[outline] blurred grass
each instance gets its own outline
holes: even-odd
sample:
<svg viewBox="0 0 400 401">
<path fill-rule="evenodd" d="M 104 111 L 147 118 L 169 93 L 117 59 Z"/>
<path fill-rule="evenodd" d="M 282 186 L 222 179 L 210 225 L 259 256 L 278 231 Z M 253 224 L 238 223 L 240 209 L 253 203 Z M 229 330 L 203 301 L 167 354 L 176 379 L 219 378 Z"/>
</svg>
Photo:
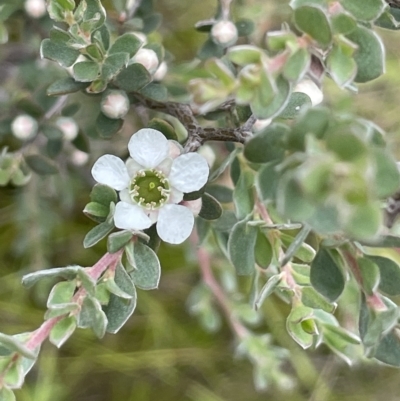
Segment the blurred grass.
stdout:
<svg viewBox="0 0 400 401">
<path fill-rule="evenodd" d="M 399 371 L 372 362 L 349 368 L 322 347 L 316 351 L 304 352 L 290 339 L 285 330 L 285 305 L 273 297 L 264 308 L 266 319 L 263 329 L 272 333 L 276 343 L 289 348 L 292 354 L 292 363 L 286 365 L 286 370 L 298 376 L 298 386 L 289 391 L 270 390 L 262 395 L 253 389 L 251 363 L 235 359 L 232 336 L 226 324 L 216 335 L 205 332 L 194 318 L 188 314 L 185 305 L 188 294 L 200 278 L 189 244 L 181 247 L 163 246 L 160 251 L 163 273 L 159 291 L 140 292 L 137 311 L 118 335 L 107 335 L 101 342 L 89 331 L 78 330 L 60 351 L 48 343 L 43 346 L 39 361 L 27 378 L 26 385 L 16 393 L 18 401 L 243 401 L 306 401 L 354 401 L 397 400 L 400 392 Z M 28 290 L 21 287 L 20 281 L 23 274 L 39 269 L 75 263 L 90 267 L 105 251 L 105 243 L 85 251 L 81 245 L 84 235 L 93 225 L 81 213 L 90 192 L 90 179 L 84 169 L 76 169 L 67 174 L 45 180 L 35 179 L 24 189 L 2 188 L 0 198 L 0 331 L 11 334 L 36 329 L 42 322 L 47 297 L 52 283 L 43 282 Z M 380 31 L 384 36 L 389 59 L 385 76 L 361 88 L 358 96 L 339 90 L 326 79 L 327 103 L 344 112 L 352 112 L 373 120 L 389 132 L 391 146 L 400 158 L 400 123 L 398 107 L 400 103 L 399 34 Z M 166 48 L 179 61 L 189 61 L 206 36 L 192 30 L 195 21 L 210 18 L 215 7 L 215 1 L 158 0 L 156 8 L 166 16 L 161 32 Z M 236 16 L 254 18 L 260 31 L 279 28 L 288 15 L 287 2 L 254 0 L 237 1 L 235 11 Z M 20 42 L 24 15 L 17 14 L 11 36 Z M 40 36 L 34 23 L 29 23 L 35 33 L 28 43 L 36 54 Z M 6 82 L 7 89 L 12 90 L 19 82 L 15 77 Z M 95 144 L 96 153 L 103 148 L 104 143 Z M 263 39 L 260 35 L 254 39 L 260 43 Z M 126 139 L 121 135 L 118 139 L 122 144 Z"/>
</svg>

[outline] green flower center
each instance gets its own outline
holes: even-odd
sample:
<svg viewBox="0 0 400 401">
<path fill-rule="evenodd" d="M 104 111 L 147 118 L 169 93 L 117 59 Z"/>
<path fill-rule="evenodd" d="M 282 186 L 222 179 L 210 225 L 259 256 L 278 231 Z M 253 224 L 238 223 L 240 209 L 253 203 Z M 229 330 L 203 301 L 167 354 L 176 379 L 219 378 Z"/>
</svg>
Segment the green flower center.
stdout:
<svg viewBox="0 0 400 401">
<path fill-rule="evenodd" d="M 129 188 L 129 192 L 132 200 L 141 206 L 152 210 L 161 207 L 164 203 L 168 201 L 170 194 L 170 190 L 169 181 L 162 172 L 154 169 L 149 170 L 140 170 L 132 179 Z"/>
</svg>

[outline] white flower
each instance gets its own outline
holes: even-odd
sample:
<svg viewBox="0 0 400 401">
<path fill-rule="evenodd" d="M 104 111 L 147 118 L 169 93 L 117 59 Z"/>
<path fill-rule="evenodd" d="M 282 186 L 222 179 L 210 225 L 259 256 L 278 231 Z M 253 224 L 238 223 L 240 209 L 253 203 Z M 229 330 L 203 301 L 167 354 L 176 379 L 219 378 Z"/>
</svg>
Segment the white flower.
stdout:
<svg viewBox="0 0 400 401">
<path fill-rule="evenodd" d="M 67 117 L 61 117 L 57 119 L 56 124 L 59 129 L 63 132 L 63 138 L 67 141 L 73 141 L 77 136 L 79 132 L 79 128 L 78 125 L 73 118 Z"/>
<path fill-rule="evenodd" d="M 237 41 L 238 37 L 238 32 L 234 22 L 222 20 L 213 25 L 211 31 L 211 35 L 214 42 L 222 46 L 227 47 L 233 45 Z"/>
<path fill-rule="evenodd" d="M 208 179 L 209 169 L 207 162 L 204 157 L 196 153 L 177 154 L 178 146 L 172 141 L 168 141 L 160 131 L 147 128 L 139 130 L 130 140 L 128 146 L 131 158 L 125 163 L 118 157 L 111 155 L 104 155 L 97 160 L 92 169 L 92 175 L 97 182 L 107 185 L 120 192 L 120 199 L 115 208 L 114 223 L 117 228 L 136 231 L 146 229 L 156 222 L 157 233 L 163 241 L 175 244 L 181 243 L 188 238 L 193 228 L 194 222 L 194 214 L 191 209 L 181 204 L 184 193 L 189 193 L 198 190 L 204 186 Z"/>
<path fill-rule="evenodd" d="M 36 135 L 38 127 L 37 121 L 33 117 L 23 114 L 16 117 L 13 121 L 11 125 L 12 132 L 15 137 L 21 140 L 27 140 L 32 138 Z"/>
<path fill-rule="evenodd" d="M 300 92 L 304 93 L 309 96 L 311 100 L 312 106 L 315 106 L 319 104 L 323 101 L 323 94 L 320 88 L 310 79 L 307 78 L 302 80 L 294 87 L 294 92 Z"/>
<path fill-rule="evenodd" d="M 26 0 L 24 6 L 25 10 L 30 17 L 36 18 L 40 18 L 46 14 L 46 4 L 45 0 Z"/>
<path fill-rule="evenodd" d="M 101 103 L 101 110 L 104 115 L 112 119 L 119 119 L 125 116 L 129 110 L 130 106 L 129 100 L 125 92 L 120 90 L 111 90 L 104 93 Z"/>
</svg>

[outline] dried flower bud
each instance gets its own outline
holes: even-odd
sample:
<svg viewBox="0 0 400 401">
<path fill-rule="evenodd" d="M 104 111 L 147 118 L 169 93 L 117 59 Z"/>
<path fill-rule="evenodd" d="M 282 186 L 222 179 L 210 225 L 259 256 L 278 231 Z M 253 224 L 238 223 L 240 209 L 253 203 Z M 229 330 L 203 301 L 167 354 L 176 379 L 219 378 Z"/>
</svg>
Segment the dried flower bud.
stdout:
<svg viewBox="0 0 400 401">
<path fill-rule="evenodd" d="M 315 106 L 319 104 L 323 101 L 323 94 L 321 90 L 312 80 L 308 79 L 304 79 L 298 83 L 294 89 L 294 92 L 301 92 L 309 96 L 311 100 L 312 106 Z"/>
<path fill-rule="evenodd" d="M 157 69 L 159 62 L 157 55 L 153 50 L 144 48 L 141 48 L 130 61 L 130 64 L 135 63 L 139 63 L 143 65 L 150 73 L 154 73 Z"/>
<path fill-rule="evenodd" d="M 218 21 L 212 28 L 211 32 L 211 36 L 214 42 L 224 47 L 227 47 L 232 45 L 237 41 L 238 37 L 238 32 L 236 27 L 234 23 L 230 21 Z"/>
<path fill-rule="evenodd" d="M 168 68 L 168 67 L 165 61 L 163 61 L 159 66 L 153 76 L 154 80 L 157 81 L 161 81 L 165 76 L 167 72 Z"/>
<path fill-rule="evenodd" d="M 57 119 L 56 124 L 58 128 L 62 131 L 64 135 L 64 139 L 68 141 L 72 141 L 77 137 L 79 130 L 79 128 L 77 124 L 73 118 L 67 117 L 61 117 Z"/>
<path fill-rule="evenodd" d="M 38 125 L 36 120 L 32 117 L 28 115 L 24 114 L 20 115 L 14 119 L 11 125 L 12 132 L 15 137 L 21 140 L 28 140 L 36 135 L 38 129 Z"/>
<path fill-rule="evenodd" d="M 40 18 L 46 14 L 46 4 L 45 0 L 26 0 L 24 6 L 25 10 L 30 17 L 35 18 Z"/>
<path fill-rule="evenodd" d="M 111 90 L 104 93 L 101 103 L 101 110 L 104 115 L 112 119 L 119 119 L 125 116 L 129 110 L 130 104 L 129 100 L 125 92 L 121 90 Z"/>
</svg>

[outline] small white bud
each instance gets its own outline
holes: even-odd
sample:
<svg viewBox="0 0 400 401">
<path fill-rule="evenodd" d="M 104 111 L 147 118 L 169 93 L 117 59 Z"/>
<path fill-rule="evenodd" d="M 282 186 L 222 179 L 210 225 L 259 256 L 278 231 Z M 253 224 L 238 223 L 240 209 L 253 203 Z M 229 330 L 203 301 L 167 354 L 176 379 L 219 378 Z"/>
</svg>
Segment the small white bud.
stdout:
<svg viewBox="0 0 400 401">
<path fill-rule="evenodd" d="M 12 132 L 15 137 L 21 140 L 27 140 L 32 138 L 36 135 L 38 127 L 37 121 L 32 117 L 28 115 L 22 114 L 24 115 L 20 115 L 14 119 L 11 125 Z"/>
<path fill-rule="evenodd" d="M 26 0 L 24 6 L 25 10 L 30 17 L 35 18 L 40 18 L 46 14 L 46 4 L 45 0 Z"/>
<path fill-rule="evenodd" d="M 104 115 L 112 119 L 119 119 L 125 116 L 129 110 L 130 106 L 129 100 L 125 92 L 120 90 L 111 90 L 104 93 L 101 103 L 101 110 Z"/>
<path fill-rule="evenodd" d="M 257 133 L 264 129 L 270 125 L 272 121 L 272 119 L 257 119 L 253 125 L 253 131 Z"/>
<path fill-rule="evenodd" d="M 310 79 L 304 79 L 298 83 L 294 88 L 294 92 L 301 92 L 309 96 L 311 100 L 312 106 L 315 106 L 319 104 L 323 101 L 323 94 L 320 88 Z"/>
<path fill-rule="evenodd" d="M 73 141 L 77 136 L 79 132 L 79 128 L 78 125 L 73 118 L 67 117 L 61 117 L 57 119 L 56 124 L 59 129 L 63 132 L 63 136 L 65 140 L 69 141 Z"/>
<path fill-rule="evenodd" d="M 210 168 L 212 167 L 216 159 L 216 156 L 214 151 L 212 147 L 206 144 L 199 148 L 198 153 L 202 155 L 206 160 Z"/>
<path fill-rule="evenodd" d="M 227 47 L 233 45 L 237 41 L 238 37 L 238 32 L 236 27 L 234 23 L 230 21 L 223 21 L 225 20 L 217 22 L 212 28 L 211 31 L 211 35 L 214 42 L 222 46 Z"/>
<path fill-rule="evenodd" d="M 161 81 L 165 76 L 167 72 L 168 68 L 167 64 L 164 60 L 159 66 L 155 73 L 154 72 L 153 79 L 156 81 Z"/>
<path fill-rule="evenodd" d="M 150 73 L 154 73 L 156 70 L 158 66 L 159 62 L 157 55 L 153 50 L 144 48 L 141 48 L 130 61 L 130 64 L 135 63 L 139 63 L 143 65 Z"/>
<path fill-rule="evenodd" d="M 86 164 L 89 159 L 89 155 L 86 153 L 82 151 L 78 150 L 74 150 L 71 155 L 70 158 L 71 161 L 74 165 L 79 166 Z"/>
</svg>

